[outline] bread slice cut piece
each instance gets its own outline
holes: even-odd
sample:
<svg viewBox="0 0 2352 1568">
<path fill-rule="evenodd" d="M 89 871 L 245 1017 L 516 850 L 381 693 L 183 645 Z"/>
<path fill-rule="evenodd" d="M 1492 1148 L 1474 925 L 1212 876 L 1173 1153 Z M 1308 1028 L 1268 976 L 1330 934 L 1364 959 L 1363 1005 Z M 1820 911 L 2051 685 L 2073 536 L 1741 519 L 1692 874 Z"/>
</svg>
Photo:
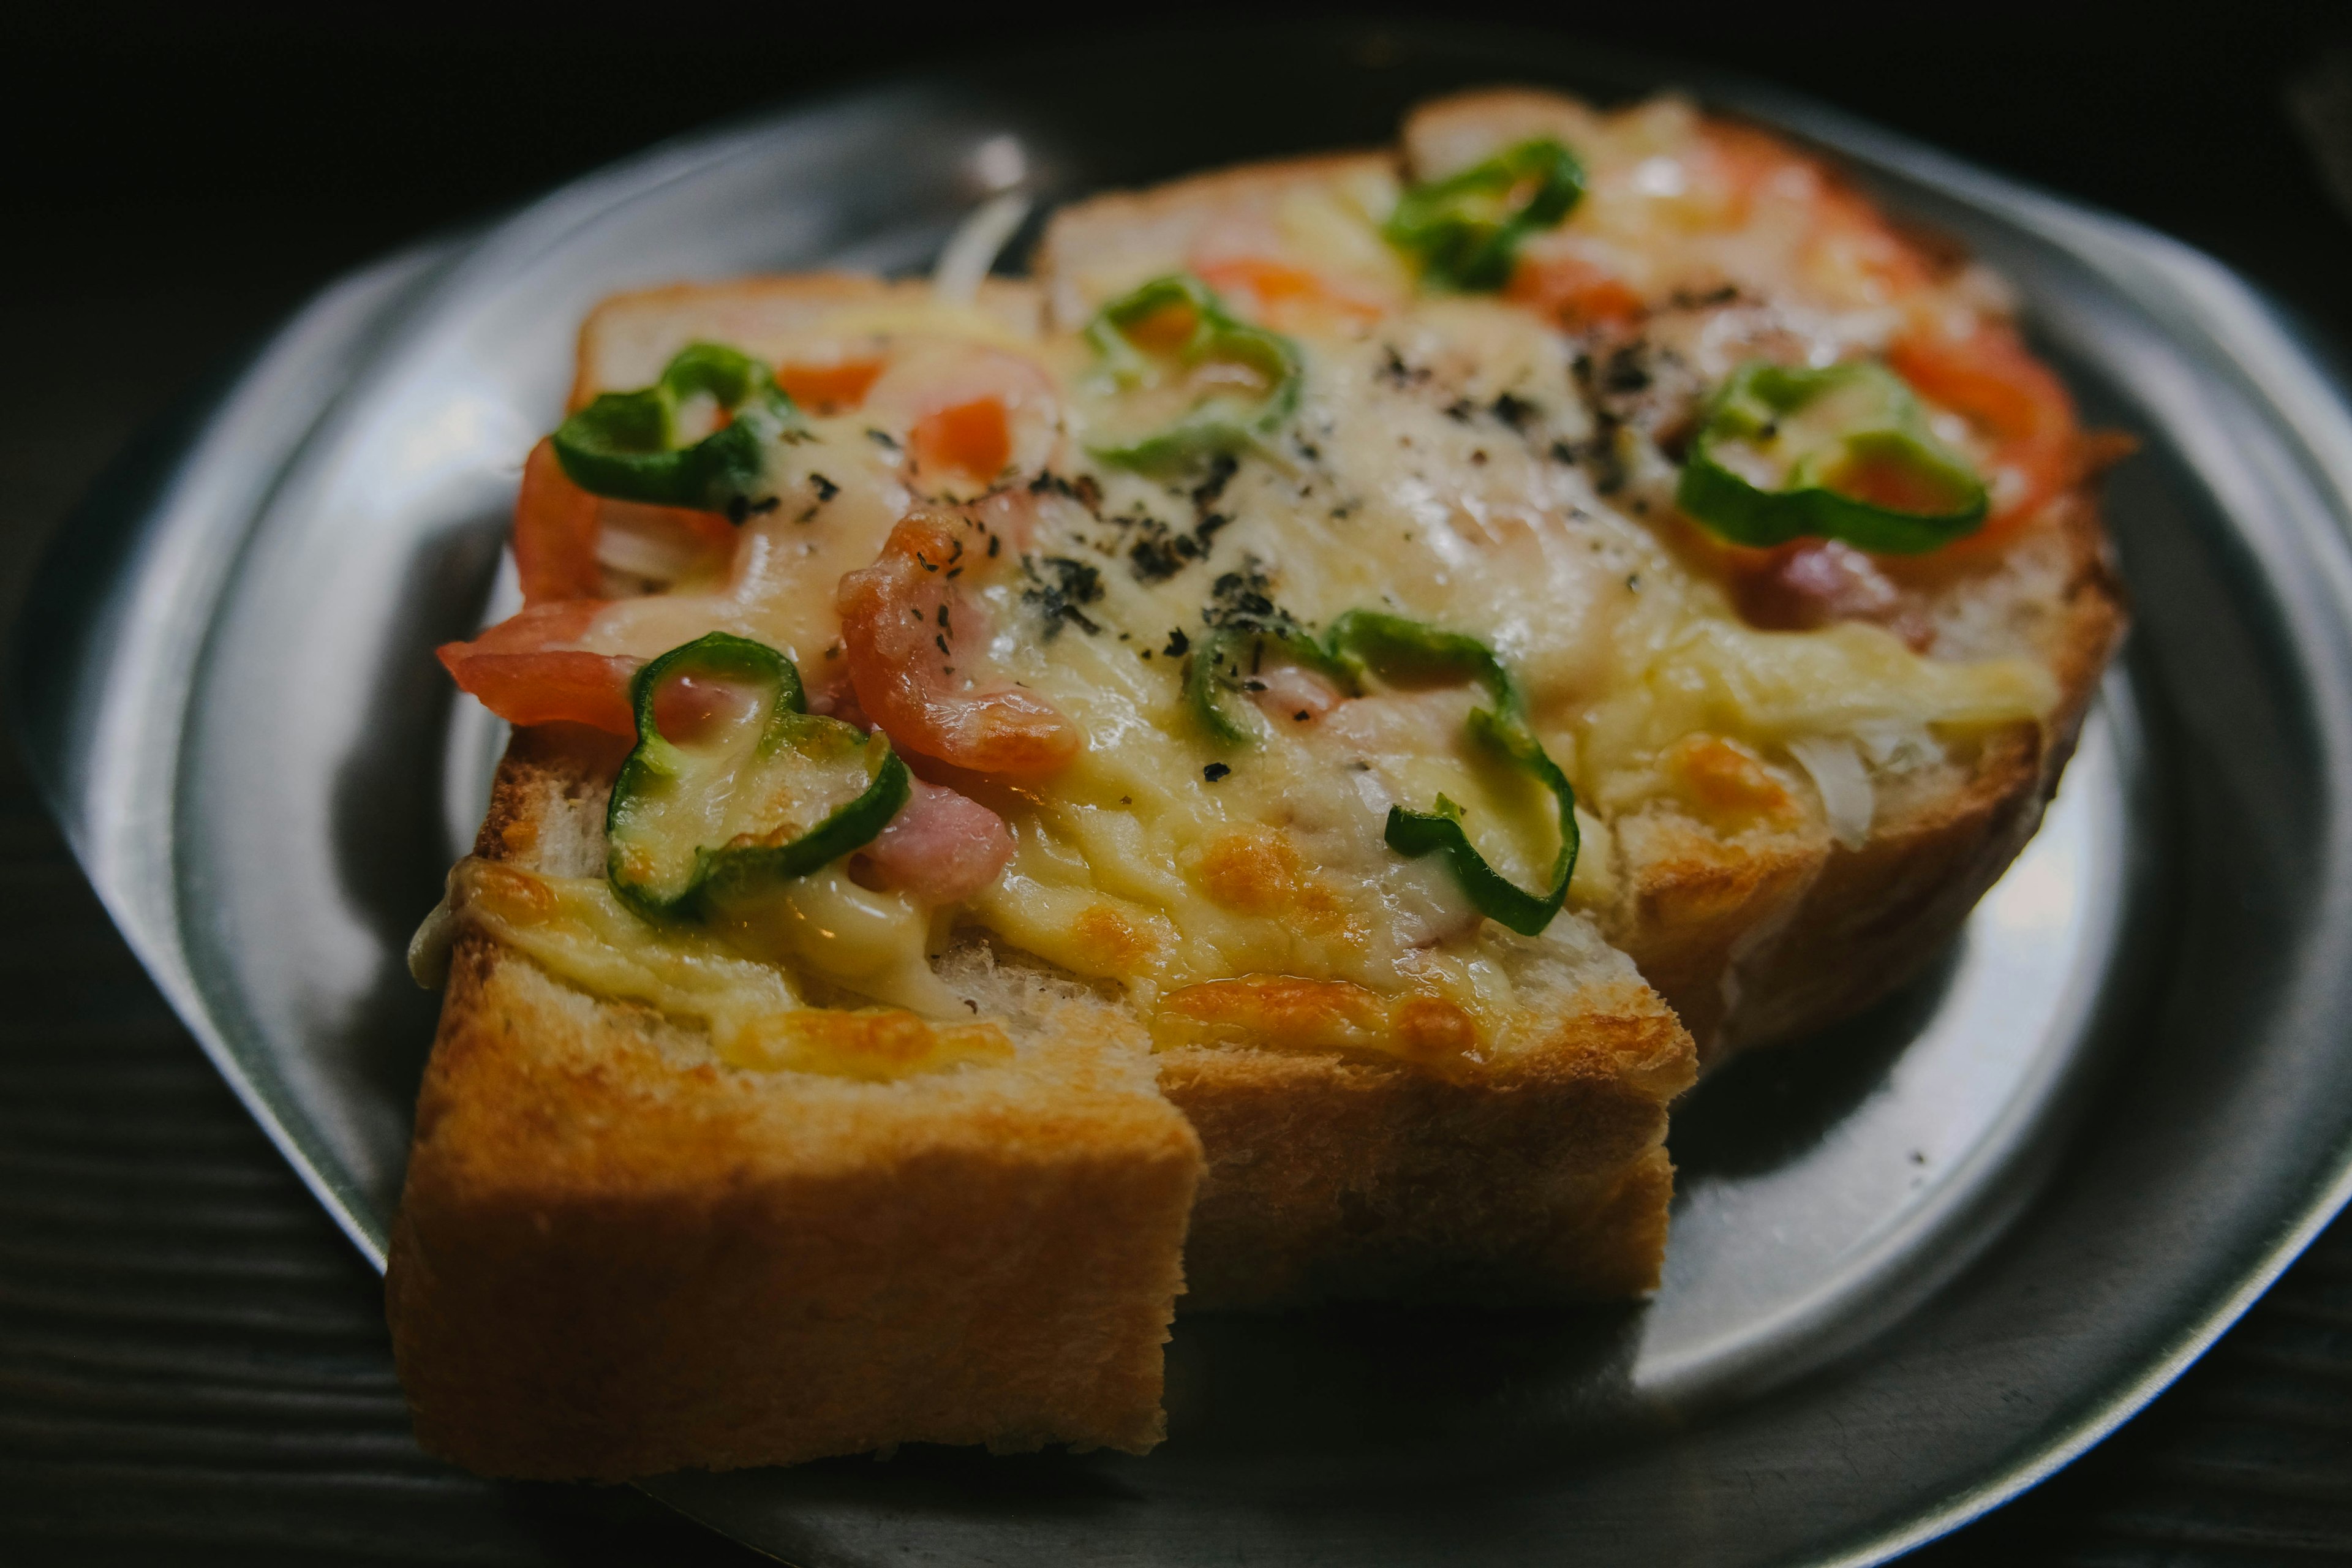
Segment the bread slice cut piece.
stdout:
<svg viewBox="0 0 2352 1568">
<path fill-rule="evenodd" d="M 1159 1056 L 1159 1084 L 1201 1135 L 1208 1159 L 1188 1239 L 1186 1310 L 1269 1309 L 1338 1299 L 1541 1304 L 1630 1300 L 1658 1286 L 1674 1173 L 1663 1143 L 1669 1102 L 1696 1078 L 1690 1037 L 1622 959 L 1609 955 L 1622 974 L 1566 984 L 1526 1026 L 1537 1037 L 1474 1068 L 1447 1074 L 1372 1055 L 1194 1045 L 1172 1046 Z"/>
<path fill-rule="evenodd" d="M 1599 944 L 1528 963 L 1531 1036 L 1491 1062 L 1405 1062 L 1380 1052 L 1313 1048 L 1315 1000 L 1283 999 L 1297 1032 L 1280 1043 L 1244 1008 L 1150 1051 L 1141 1015 L 968 942 L 940 968 L 1014 1042 L 1015 1060 L 887 1082 L 725 1068 L 692 1022 L 588 994 L 482 928 L 457 937 L 386 1279 L 396 1359 L 425 1447 L 485 1474 L 609 1480 L 673 1469 L 789 1463 L 910 1441 L 1148 1449 L 1161 1437 L 1161 1352 L 1174 1305 L 1262 1309 L 1349 1298 L 1549 1302 L 1626 1299 L 1656 1286 L 1673 1176 L 1663 1145 L 1666 1106 L 1694 1076 L 1689 1037 L 1623 960 Z M 551 879 L 590 876 L 603 862 L 602 811 L 615 757 L 608 741 L 554 729 L 520 731 L 501 768 L 477 858 Z"/>
<path fill-rule="evenodd" d="M 2127 617 L 2097 503 L 2095 463 L 2084 463 L 2078 479 L 1996 549 L 1946 552 L 1902 568 L 1918 650 L 1933 659 L 2026 658 L 2050 673 L 2057 698 L 2046 718 L 1952 742 L 1935 762 L 1873 774 L 1867 832 L 1841 837 L 1809 799 L 1813 785 L 1791 760 L 1772 759 L 1798 799 L 1793 813 L 1769 824 L 1720 821 L 1666 795 L 1607 811 L 1607 837 L 1593 834 L 1586 853 L 1611 857 L 1606 897 L 1576 900 L 1673 1007 L 1710 1064 L 1744 1047 L 1799 1039 L 1867 1006 L 1908 981 L 1939 952 L 2038 826 Z M 1401 159 L 1372 153 L 1249 165 L 1092 199 L 1057 212 L 1038 254 L 1037 273 L 1065 325 L 1139 278 L 1187 267 L 1213 269 L 1224 253 L 1253 254 L 1362 289 L 1373 279 L 1317 212 L 1403 179 L 1443 177 L 1528 138 L 1547 137 L 1622 162 L 1654 150 L 1644 139 L 1701 120 L 1691 105 L 1667 98 L 1612 115 L 1554 93 L 1506 88 L 1463 94 L 1421 105 L 1404 122 Z M 1647 384 L 1645 321 L 1594 331 L 1577 351 Z M 1616 189 L 1598 196 L 1601 245 L 1634 245 L 1635 200 Z M 1651 307 L 1693 316 L 1700 286 L 1664 289 Z M 1707 261 L 1738 268 L 1737 253 L 1716 251 Z M 1753 310 L 1746 295 L 1722 308 Z M 1665 343 L 1667 360 L 1689 344 Z"/>
<path fill-rule="evenodd" d="M 1141 1030 L 1064 993 L 998 984 L 1012 1058 L 887 1081 L 721 1066 L 700 1030 L 643 1006 L 593 996 L 477 929 L 457 938 L 444 1014 L 425 1083 L 385 1288 L 398 1366 L 425 1447 L 485 1474 L 612 1480 L 675 1469 L 782 1464 L 918 1440 L 1025 1450 L 1051 1442 L 1143 1452 L 1161 1438 L 1161 1349 L 1181 1279 L 1180 1250 L 1202 1161 L 1198 1138 L 1156 1090 Z M 508 755 L 478 847 L 485 859 L 553 876 L 601 868 L 600 808 L 612 759 L 551 731 L 522 731 Z"/>
<path fill-rule="evenodd" d="M 2125 597 L 2101 518 L 2095 461 L 2084 462 L 2073 483 L 1999 549 L 1928 556 L 1906 576 L 1929 657 L 1958 659 L 2024 655 L 2053 675 L 2059 700 L 2042 726 L 2019 725 L 1987 735 L 1937 765 L 1878 784 L 1867 837 L 1844 843 L 1824 831 L 1724 833 L 1668 804 L 1642 809 L 1614 823 L 1622 895 L 1603 917 L 1603 927 L 1673 1005 L 1711 1063 L 1743 1047 L 1793 1041 L 1864 1008 L 1908 981 L 1946 947 L 1971 910 L 2035 832 L 2071 753 L 2099 680 L 2128 623 Z M 1412 178 L 1441 178 L 1524 139 L 1550 136 L 1580 150 L 1608 147 L 1621 163 L 1644 155 L 1644 141 L 1696 116 L 1689 103 L 1669 97 L 1623 111 L 1620 118 L 1650 121 L 1612 146 L 1609 114 L 1553 92 L 1505 87 L 1461 93 L 1419 105 L 1402 128 L 1405 168 Z M 1962 254 L 1948 242 L 1931 242 L 1919 252 L 1937 267 L 1954 266 Z M 1834 185 L 1839 171 L 1813 158 L 1810 179 Z"/>
<path fill-rule="evenodd" d="M 1627 961 L 1606 946 L 1591 919 L 1569 915 L 1541 942 L 1502 939 L 1518 1006 L 1491 1028 L 1493 1049 L 1441 1065 L 1328 1043 L 1352 987 L 1286 982 L 1285 1005 L 1246 1005 L 1210 1025 L 1156 1016 L 1152 1004 L 1118 1007 L 1129 1027 L 1153 1031 L 1160 1087 L 1202 1139 L 1208 1161 L 1186 1246 L 1184 1311 L 1369 1298 L 1576 1301 L 1622 1299 L 1655 1289 L 1662 1263 L 1672 1171 L 1663 1147 L 1668 1105 L 1695 1076 L 1690 1036 Z M 772 358 L 845 321 L 887 323 L 882 310 L 919 309 L 926 287 L 839 274 L 686 284 L 616 296 L 598 306 L 581 333 L 580 399 L 640 384 L 686 343 L 709 338 Z M 1312 239 L 1333 186 L 1393 184 L 1391 157 L 1366 153 L 1234 171 L 1131 195 L 1098 197 L 1057 215 L 1048 242 L 1083 282 L 1080 307 L 1161 269 L 1218 224 L 1244 243 L 1255 226 L 1303 225 Z M 979 308 L 1006 331 L 1034 330 L 1034 290 L 993 279 Z M 1009 976 L 1035 962 L 967 930 L 960 940 Z M 1367 289 L 1386 257 L 1376 255 L 1360 271 Z"/>
</svg>

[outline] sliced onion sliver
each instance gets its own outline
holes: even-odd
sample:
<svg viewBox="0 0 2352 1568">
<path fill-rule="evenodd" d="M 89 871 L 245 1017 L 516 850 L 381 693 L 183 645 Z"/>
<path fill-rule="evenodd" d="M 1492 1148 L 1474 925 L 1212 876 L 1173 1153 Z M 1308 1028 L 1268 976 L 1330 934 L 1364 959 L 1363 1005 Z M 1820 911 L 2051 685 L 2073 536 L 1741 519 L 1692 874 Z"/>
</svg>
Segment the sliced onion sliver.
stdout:
<svg viewBox="0 0 2352 1568">
<path fill-rule="evenodd" d="M 1811 778 L 1821 797 L 1829 827 L 1837 843 L 1849 850 L 1860 848 L 1868 840 L 1874 814 L 1874 796 L 1869 774 L 1853 742 L 1843 737 L 1802 736 L 1788 742 L 1788 751 Z"/>
<path fill-rule="evenodd" d="M 945 305 L 962 306 L 971 304 L 998 256 L 1026 217 L 1032 205 L 1029 197 L 1017 192 L 1005 192 L 979 205 L 961 221 L 944 247 L 933 270 L 934 295 Z"/>
</svg>

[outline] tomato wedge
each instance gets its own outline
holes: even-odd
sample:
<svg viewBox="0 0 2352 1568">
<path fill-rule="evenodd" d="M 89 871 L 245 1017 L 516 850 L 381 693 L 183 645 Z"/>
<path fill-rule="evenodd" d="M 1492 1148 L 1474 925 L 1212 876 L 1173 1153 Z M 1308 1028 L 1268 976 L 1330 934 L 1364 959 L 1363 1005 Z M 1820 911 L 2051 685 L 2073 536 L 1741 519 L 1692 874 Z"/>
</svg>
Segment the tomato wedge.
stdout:
<svg viewBox="0 0 2352 1568">
<path fill-rule="evenodd" d="M 1566 255 L 1521 258 L 1505 291 L 1505 298 L 1525 304 L 1570 329 L 1599 324 L 1622 325 L 1640 318 L 1645 308 L 1642 296 L 1633 287 L 1581 258 Z"/>
<path fill-rule="evenodd" d="M 577 599 L 530 606 L 468 642 L 443 644 L 436 653 L 458 686 L 518 728 L 554 722 L 575 722 L 626 737 L 636 732 L 627 686 L 640 660 L 562 647 L 581 637 L 604 605 L 603 601 Z"/>
<path fill-rule="evenodd" d="M 514 519 L 513 546 L 525 605 L 596 597 L 603 579 L 596 557 L 600 502 L 596 497 L 577 485 L 562 471 L 551 438 L 544 438 L 533 448 L 525 463 Z"/>
<path fill-rule="evenodd" d="M 2071 397 L 2054 374 L 2032 356 L 2013 327 L 2005 322 L 1981 322 L 1964 336 L 1931 331 L 1915 332 L 1893 344 L 1887 361 L 1923 396 L 1958 414 L 1974 425 L 1991 443 L 1993 510 L 1982 528 L 1950 549 L 1979 550 L 2005 539 L 2053 498 L 2079 481 L 2084 471 L 2084 445 Z"/>
<path fill-rule="evenodd" d="M 783 363 L 776 372 L 776 383 L 794 402 L 809 413 L 824 417 L 857 408 L 885 367 L 879 358 L 853 358 L 832 363 Z"/>
<path fill-rule="evenodd" d="M 1218 295 L 1242 305 L 1244 316 L 1261 324 L 1281 327 L 1297 325 L 1302 318 L 1326 313 L 1360 321 L 1375 319 L 1384 313 L 1384 305 L 1379 300 L 1311 268 L 1275 259 L 1242 257 L 1196 262 L 1191 270 Z"/>
<path fill-rule="evenodd" d="M 605 585 L 599 547 L 607 527 L 645 535 L 676 537 L 687 553 L 722 552 L 732 550 L 740 531 L 720 513 L 625 501 L 598 497 L 577 485 L 562 470 L 550 440 L 541 440 L 526 461 L 515 514 L 513 538 L 519 577 L 526 605 L 599 597 Z"/>
<path fill-rule="evenodd" d="M 981 773 L 1026 777 L 1047 775 L 1067 764 L 1084 745 L 1080 731 L 1047 702 L 992 675 L 984 663 L 989 634 L 981 606 L 962 587 L 961 577 L 989 563 L 995 536 L 978 520 L 953 511 L 917 510 L 898 522 L 874 566 L 843 576 L 837 596 L 845 660 L 860 708 L 900 747 Z"/>
<path fill-rule="evenodd" d="M 1001 397 L 982 396 L 928 413 L 912 426 L 908 446 L 919 474 L 950 469 L 982 484 L 994 480 L 1011 460 L 1013 442 L 1008 412 Z"/>
</svg>

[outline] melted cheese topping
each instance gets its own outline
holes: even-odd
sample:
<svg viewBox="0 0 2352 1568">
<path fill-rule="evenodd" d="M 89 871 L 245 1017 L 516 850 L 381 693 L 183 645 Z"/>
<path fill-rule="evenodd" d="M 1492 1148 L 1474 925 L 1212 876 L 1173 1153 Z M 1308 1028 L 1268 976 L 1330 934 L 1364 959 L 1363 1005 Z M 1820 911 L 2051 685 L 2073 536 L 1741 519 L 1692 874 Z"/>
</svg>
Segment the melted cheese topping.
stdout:
<svg viewBox="0 0 2352 1568">
<path fill-rule="evenodd" d="M 745 946 L 824 969 L 874 963 L 910 950 L 901 936 L 886 929 L 823 933 L 813 942 L 806 931 L 739 945 L 734 931 L 711 934 L 650 925 L 622 904 L 603 879 L 549 876 L 469 857 L 451 871 L 446 895 L 412 944 L 411 964 L 420 979 L 438 983 L 460 924 L 470 923 L 561 977 L 597 995 L 641 1004 L 706 1025 L 716 1057 L 728 1066 L 763 1071 L 789 1070 L 884 1081 L 1012 1058 L 1013 1046 L 1000 1025 L 966 1021 L 936 1026 L 904 1007 L 841 1010 L 807 1005 L 777 963 L 745 955 Z M 828 873 L 810 878 L 781 901 L 784 922 L 808 926 L 861 905 Z M 869 971 L 858 974 L 875 995 L 909 988 L 934 1012 L 947 993 L 920 964 L 920 981 Z M 868 894 L 857 919 L 876 919 Z M 855 956 L 824 945 L 845 941 Z"/>
<path fill-rule="evenodd" d="M 798 1001 L 771 960 L 790 961 L 859 994 L 939 1016 L 954 1007 L 924 963 L 958 924 L 1167 1006 L 1169 1037 L 1193 1038 L 1232 1010 L 1222 984 L 1272 975 L 1335 987 L 1331 1028 L 1377 1033 L 1386 997 L 1430 997 L 1453 1010 L 1415 1027 L 1448 1050 L 1490 1044 L 1515 1009 L 1506 933 L 1477 917 L 1437 859 L 1405 860 L 1381 841 L 1388 806 L 1455 800 L 1481 852 L 1521 886 L 1539 884 L 1558 841 L 1548 799 L 1524 778 L 1499 773 L 1462 738 L 1466 692 L 1374 692 L 1326 715 L 1292 703 L 1296 677 L 1271 671 L 1257 747 L 1219 750 L 1189 714 L 1181 688 L 1185 649 L 1251 595 L 1315 628 L 1360 605 L 1389 610 L 1484 639 L 1518 676 L 1544 744 L 1579 786 L 1587 844 L 1570 895 L 1588 909 L 1613 899 L 1608 820 L 1654 800 L 1732 792 L 1767 819 L 1854 837 L 1859 757 L 1938 757 L 1945 739 L 2047 716 L 2056 689 L 2033 660 L 1933 661 L 1875 626 L 1758 631 L 1653 528 L 1673 475 L 1653 443 L 1621 430 L 1628 481 L 1604 496 L 1579 458 L 1601 434 L 1568 337 L 1501 299 L 1415 299 L 1377 228 L 1396 187 L 1377 159 L 1285 178 L 1194 221 L 1179 209 L 1063 268 L 1055 310 L 1066 329 L 1118 289 L 1181 267 L 1230 280 L 1226 300 L 1291 333 L 1307 364 L 1303 396 L 1288 430 L 1224 470 L 1164 482 L 1096 462 L 1077 384 L 1091 363 L 1079 338 L 951 304 L 856 304 L 761 352 L 810 363 L 878 353 L 887 365 L 857 410 L 810 422 L 812 438 L 774 448 L 771 478 L 782 504 L 747 524 L 725 574 L 605 610 L 580 646 L 648 658 L 715 628 L 761 639 L 797 660 L 814 691 L 838 686 L 837 581 L 873 561 L 893 522 L 912 505 L 991 488 L 915 468 L 908 443 L 927 414 L 979 396 L 1007 407 L 1011 458 L 991 500 L 1013 548 L 967 584 L 989 614 L 995 666 L 1075 721 L 1087 742 L 1075 764 L 1042 784 L 972 786 L 1010 825 L 1017 849 L 999 879 L 954 910 L 860 889 L 835 867 L 730 931 L 646 941 L 595 885 L 546 881 L 554 911 L 525 921 L 477 897 L 489 929 L 593 990 L 710 1017 L 716 1037 L 743 1035 L 741 1019 Z M 1580 258 L 1650 291 L 1727 280 L 1763 301 L 1682 321 L 1684 359 L 1709 376 L 1769 342 L 1784 358 L 1817 363 L 1883 346 L 1904 310 L 1958 309 L 1958 295 L 1895 299 L 1868 247 L 1824 220 L 1822 193 L 1784 172 L 1757 184 L 1739 142 L 1708 138 L 1688 107 L 1669 101 L 1573 128 L 1593 186 L 1568 226 L 1533 244 L 1538 257 Z M 1856 759 L 1811 795 L 1825 756 Z"/>
</svg>

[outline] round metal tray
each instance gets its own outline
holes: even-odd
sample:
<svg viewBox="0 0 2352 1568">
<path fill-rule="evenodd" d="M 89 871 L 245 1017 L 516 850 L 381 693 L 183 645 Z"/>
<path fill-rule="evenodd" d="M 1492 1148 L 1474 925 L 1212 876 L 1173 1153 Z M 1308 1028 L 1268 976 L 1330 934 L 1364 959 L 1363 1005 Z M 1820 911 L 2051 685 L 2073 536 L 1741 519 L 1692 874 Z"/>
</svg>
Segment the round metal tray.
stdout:
<svg viewBox="0 0 2352 1568">
<path fill-rule="evenodd" d="M 1678 1107 L 1672 1143 L 1681 1173 L 1664 1290 L 1646 1306 L 1567 1313 L 1365 1310 L 1181 1320 L 1169 1355 L 1170 1442 L 1148 1458 L 945 1451 L 654 1482 L 656 1494 L 751 1543 L 813 1567 L 883 1560 L 1384 1563 L 1872 1561 L 2011 1496 L 2095 1440 L 2170 1379 L 2259 1292 L 2352 1191 L 2352 868 L 2345 866 L 2352 767 L 2352 412 L 2261 299 L 2198 253 L 1769 90 L 1536 38 L 1340 27 L 1124 40 L 886 84 L 657 150 L 562 190 L 482 234 L 399 257 L 330 289 L 193 421 L 89 509 L 44 571 L 19 647 L 18 720 L 78 854 L 144 963 L 257 1117 L 361 1247 L 380 1263 L 436 1002 L 408 982 L 400 954 L 478 811 L 497 728 L 450 693 L 429 649 L 480 624 L 522 453 L 559 410 L 580 314 L 615 288 L 762 269 L 920 267 L 971 203 L 1011 184 L 1049 201 L 1235 159 L 1384 140 L 1412 100 L 1463 84 L 1536 79 L 1611 100 L 1675 85 L 1832 150 L 1893 209 L 1957 234 L 2021 286 L 2032 326 L 2095 419 L 2144 438 L 2108 491 L 2138 626 L 2042 831 L 1932 974 L 1832 1037 L 1734 1063 Z M 1196 88 L 1202 47 L 1219 58 L 1214 110 L 1188 118 L 1137 110 Z"/>
</svg>

